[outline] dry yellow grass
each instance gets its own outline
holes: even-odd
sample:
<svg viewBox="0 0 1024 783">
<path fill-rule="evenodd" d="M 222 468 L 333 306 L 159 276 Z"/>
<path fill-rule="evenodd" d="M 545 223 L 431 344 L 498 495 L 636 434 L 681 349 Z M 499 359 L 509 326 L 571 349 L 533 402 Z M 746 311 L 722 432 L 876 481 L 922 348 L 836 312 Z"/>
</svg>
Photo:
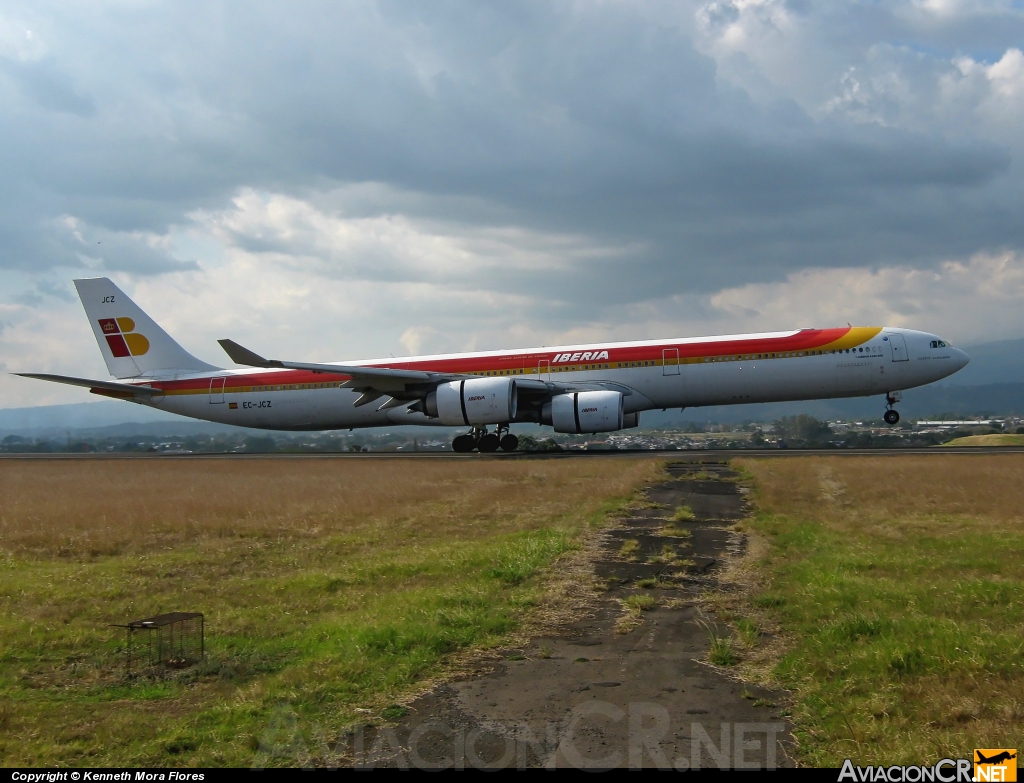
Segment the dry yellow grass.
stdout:
<svg viewBox="0 0 1024 783">
<path fill-rule="evenodd" d="M 348 533 L 364 534 L 387 520 L 381 535 L 409 537 L 486 534 L 498 528 L 507 531 L 522 529 L 593 504 L 589 500 L 624 494 L 651 470 L 650 463 L 623 460 L 449 461 L 445 460 L 263 459 L 178 459 L 172 460 L 0 461 L 0 546 L 11 555 L 81 558 L 152 551 L 213 538 L 299 538 Z M 428 530 L 423 527 L 424 514 L 431 520 Z"/>
<path fill-rule="evenodd" d="M 872 533 L 882 536 L 900 535 L 890 523 L 897 517 L 904 522 L 921 520 L 934 531 L 951 527 L 959 530 L 968 519 L 973 530 L 979 525 L 1001 527 L 1006 521 L 1021 520 L 1024 510 L 1024 454 L 986 455 L 950 455 L 898 455 L 872 458 L 824 457 L 777 460 L 736 460 L 736 464 L 751 472 L 757 481 L 757 498 L 761 508 L 774 513 L 785 513 L 844 527 L 853 525 L 862 530 L 871 525 Z"/>
</svg>

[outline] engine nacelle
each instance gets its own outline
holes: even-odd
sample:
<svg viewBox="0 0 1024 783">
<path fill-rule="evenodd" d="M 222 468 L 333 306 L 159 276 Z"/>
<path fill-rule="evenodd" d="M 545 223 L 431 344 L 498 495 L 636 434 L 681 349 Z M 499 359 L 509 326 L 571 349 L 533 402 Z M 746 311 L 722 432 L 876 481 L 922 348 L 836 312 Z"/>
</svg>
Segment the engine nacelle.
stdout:
<svg viewBox="0 0 1024 783">
<path fill-rule="evenodd" d="M 550 406 L 551 423 L 556 432 L 578 434 L 614 431 L 622 429 L 624 424 L 623 405 L 623 394 L 615 391 L 589 391 L 563 394 L 553 397 Z"/>
<path fill-rule="evenodd" d="M 428 416 L 438 418 L 443 425 L 453 426 L 484 424 L 503 424 L 514 420 L 517 410 L 517 391 L 515 380 L 511 378 L 490 377 L 449 382 L 441 385 L 427 396 L 424 407 Z"/>
</svg>

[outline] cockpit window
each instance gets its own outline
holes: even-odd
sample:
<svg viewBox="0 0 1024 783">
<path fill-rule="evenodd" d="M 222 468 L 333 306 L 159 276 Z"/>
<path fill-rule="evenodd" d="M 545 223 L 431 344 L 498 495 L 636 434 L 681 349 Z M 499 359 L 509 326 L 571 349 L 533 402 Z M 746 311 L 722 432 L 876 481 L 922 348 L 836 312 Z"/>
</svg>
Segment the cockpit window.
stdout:
<svg viewBox="0 0 1024 783">
<path fill-rule="evenodd" d="M 930 348 L 941 348 L 948 347 L 948 345 L 945 341 L 939 340 L 930 341 Z"/>
</svg>

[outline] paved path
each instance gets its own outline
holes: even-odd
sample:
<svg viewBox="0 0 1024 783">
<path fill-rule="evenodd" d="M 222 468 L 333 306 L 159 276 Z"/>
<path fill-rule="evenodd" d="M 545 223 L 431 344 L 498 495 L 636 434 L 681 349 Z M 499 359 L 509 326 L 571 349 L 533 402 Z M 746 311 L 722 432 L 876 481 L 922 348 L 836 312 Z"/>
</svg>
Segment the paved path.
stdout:
<svg viewBox="0 0 1024 783">
<path fill-rule="evenodd" d="M 525 649 L 510 651 L 489 673 L 446 684 L 412 703 L 410 713 L 391 728 L 368 729 L 347 738 L 360 763 L 384 766 L 629 767 L 790 766 L 784 749 L 790 737 L 778 707 L 785 695 L 745 685 L 706 663 L 710 628 L 727 633 L 701 614 L 692 600 L 699 591 L 717 588 L 716 573 L 727 550 L 744 546 L 744 537 L 728 528 L 748 511 L 741 491 L 726 463 L 694 461 L 670 464 L 672 479 L 650 489 L 646 497 L 661 508 L 642 509 L 605 534 L 594 570 L 610 589 L 595 599 L 588 613 L 556 636 L 533 639 Z M 621 633 L 622 600 L 633 595 L 653 596 L 657 604 L 632 631 Z M 675 510 L 686 505 L 695 517 L 664 531 Z M 666 587 L 640 587 L 637 581 L 656 579 Z"/>
</svg>

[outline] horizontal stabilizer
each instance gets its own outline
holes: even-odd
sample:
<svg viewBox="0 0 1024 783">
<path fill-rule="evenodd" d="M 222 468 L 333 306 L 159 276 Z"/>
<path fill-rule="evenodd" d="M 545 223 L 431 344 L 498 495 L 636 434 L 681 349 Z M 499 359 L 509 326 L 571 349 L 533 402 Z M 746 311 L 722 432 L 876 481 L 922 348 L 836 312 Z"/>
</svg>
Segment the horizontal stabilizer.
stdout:
<svg viewBox="0 0 1024 783">
<path fill-rule="evenodd" d="M 144 398 L 163 394 L 163 391 L 150 386 L 125 384 L 107 381 L 100 381 L 60 375 L 32 373 L 13 373 L 18 376 L 78 386 L 88 388 L 94 393 L 106 396 L 131 399 L 137 397 Z"/>
</svg>

